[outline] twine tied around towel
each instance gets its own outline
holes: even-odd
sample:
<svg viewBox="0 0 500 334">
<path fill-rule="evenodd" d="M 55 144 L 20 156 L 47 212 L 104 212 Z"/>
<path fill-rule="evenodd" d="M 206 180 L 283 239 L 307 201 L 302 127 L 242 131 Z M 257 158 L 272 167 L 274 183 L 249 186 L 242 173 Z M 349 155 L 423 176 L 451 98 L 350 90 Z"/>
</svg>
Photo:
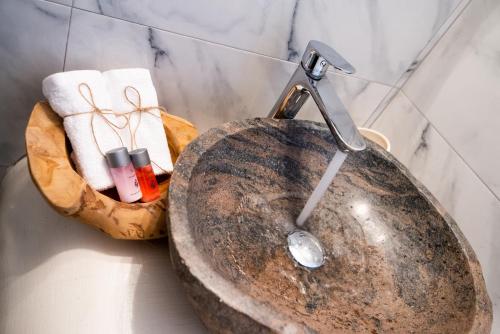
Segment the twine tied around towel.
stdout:
<svg viewBox="0 0 500 334">
<path fill-rule="evenodd" d="M 129 118 L 125 115 L 117 114 L 110 109 L 106 109 L 100 108 L 96 105 L 94 98 L 93 93 L 90 87 L 87 83 L 80 83 L 78 87 L 79 92 L 83 99 L 89 104 L 92 109 L 91 111 L 74 113 L 74 114 L 64 116 L 64 118 L 81 115 L 87 114 L 91 114 L 91 126 L 92 136 L 97 148 L 102 156 L 105 156 L 105 154 L 102 150 L 98 142 L 97 137 L 95 131 L 94 121 L 96 115 L 101 117 L 105 122 L 113 131 L 117 135 L 123 147 L 124 145 L 123 141 L 118 131 L 123 129 L 129 125 Z M 122 117 L 125 119 L 125 123 L 123 126 L 119 126 L 114 123 L 107 118 L 106 115 L 113 115 Z M 83 91 L 83 87 L 88 91 L 88 97 Z"/>
<path fill-rule="evenodd" d="M 161 106 L 152 106 L 142 107 L 142 101 L 141 96 L 139 92 L 135 87 L 131 86 L 126 86 L 124 90 L 124 94 L 126 99 L 131 105 L 135 107 L 133 111 L 121 114 L 126 116 L 131 139 L 131 149 L 137 148 L 136 135 L 138 129 L 141 123 L 143 113 L 147 113 L 161 120 L 161 116 L 156 115 L 152 110 L 158 110 L 166 113 L 166 109 Z M 137 113 L 139 118 L 135 127 L 132 131 L 130 118 L 132 114 Z M 128 93 L 129 90 L 133 90 L 137 96 L 137 103 L 133 102 Z M 151 158 L 151 163 L 153 164 L 167 174 L 169 172 L 163 168 L 153 160 Z"/>
<path fill-rule="evenodd" d="M 136 109 L 130 112 L 125 113 L 121 114 L 127 116 L 129 126 L 129 130 L 131 137 L 131 149 L 137 148 L 136 135 L 138 129 L 141 123 L 143 113 L 147 113 L 160 119 L 162 118 L 151 111 L 156 110 L 166 112 L 165 108 L 158 106 L 154 106 L 142 107 L 142 101 L 141 96 L 139 92 L 135 87 L 131 86 L 126 86 L 124 90 L 125 99 Z M 139 118 L 135 127 L 132 131 L 130 117 L 137 111 Z M 137 102 L 132 101 L 129 95 L 129 90 L 133 90 L 137 96 Z"/>
<path fill-rule="evenodd" d="M 125 87 L 124 92 L 125 97 L 128 102 L 136 108 L 132 111 L 121 113 L 117 113 L 110 109 L 99 108 L 95 102 L 92 90 L 87 83 L 80 83 L 78 87 L 79 92 L 82 97 L 89 105 L 93 109 L 90 111 L 73 113 L 73 114 L 64 116 L 63 118 L 87 114 L 91 115 L 91 126 L 92 136 L 97 148 L 102 156 L 105 157 L 105 152 L 103 152 L 98 142 L 95 131 L 94 120 L 96 115 L 101 117 L 109 127 L 110 127 L 120 140 L 121 146 L 125 146 L 123 141 L 118 131 L 128 127 L 131 138 L 131 148 L 132 150 L 137 147 L 136 134 L 142 119 L 142 113 L 148 113 L 160 119 L 162 118 L 151 111 L 156 110 L 166 112 L 166 109 L 160 106 L 154 106 L 142 107 L 142 102 L 140 93 L 135 87 L 131 86 Z M 105 115 L 113 115 L 124 119 L 125 121 L 122 126 L 117 125 L 108 119 Z M 139 119 L 133 131 L 132 129 L 130 119 L 131 115 L 138 112 L 139 116 Z M 128 94 L 128 90 L 133 90 L 137 95 L 137 103 L 133 102 Z M 166 173 L 169 172 L 151 159 L 151 163 Z M 87 96 L 83 91 L 84 87 L 87 91 Z"/>
</svg>

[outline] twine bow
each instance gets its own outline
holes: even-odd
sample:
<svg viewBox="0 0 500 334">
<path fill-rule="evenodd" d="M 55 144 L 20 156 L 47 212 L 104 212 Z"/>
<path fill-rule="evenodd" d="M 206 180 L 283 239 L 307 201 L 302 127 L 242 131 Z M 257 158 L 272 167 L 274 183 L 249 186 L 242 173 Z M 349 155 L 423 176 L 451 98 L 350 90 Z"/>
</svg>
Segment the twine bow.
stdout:
<svg viewBox="0 0 500 334">
<path fill-rule="evenodd" d="M 166 112 L 165 108 L 158 106 L 154 106 L 142 107 L 142 101 L 141 96 L 139 92 L 135 87 L 131 86 L 126 86 L 124 90 L 125 99 L 133 106 L 136 108 L 132 111 L 121 115 L 126 115 L 128 120 L 130 136 L 131 136 L 131 149 L 134 149 L 134 147 L 137 147 L 136 136 L 137 131 L 141 123 L 142 119 L 142 114 L 147 113 L 157 118 L 161 119 L 161 116 L 156 115 L 152 110 L 157 110 L 161 111 Z M 133 130 L 132 129 L 130 118 L 133 113 L 137 112 L 139 118 L 137 124 Z M 133 90 L 137 97 L 137 103 L 132 100 L 129 95 L 129 90 Z"/>
<path fill-rule="evenodd" d="M 74 113 L 70 115 L 64 116 L 64 118 L 69 117 L 80 115 L 89 114 L 91 115 L 91 126 L 92 136 L 97 148 L 102 156 L 105 156 L 105 154 L 102 150 L 99 144 L 96 136 L 94 122 L 96 114 L 97 115 L 102 118 L 105 122 L 113 131 L 117 136 L 124 147 L 123 141 L 118 131 L 123 129 L 129 125 L 129 119 L 124 115 L 116 114 L 110 109 L 106 109 L 100 108 L 96 105 L 93 94 L 91 89 L 87 83 L 80 83 L 78 87 L 79 92 L 82 97 L 89 105 L 92 109 L 91 111 Z M 125 123 L 122 127 L 115 124 L 106 117 L 106 115 L 113 115 L 122 117 L 125 119 Z M 83 91 L 85 87 L 88 93 L 88 98 Z"/>
<path fill-rule="evenodd" d="M 64 116 L 64 118 L 80 115 L 91 114 L 91 127 L 93 139 L 101 155 L 104 157 L 105 155 L 98 142 L 95 131 L 94 120 L 96 115 L 102 118 L 105 122 L 113 131 L 120 140 L 121 146 L 125 146 L 118 130 L 122 130 L 128 127 L 131 138 L 131 148 L 132 150 L 137 147 L 136 136 L 137 131 L 141 123 L 142 117 L 142 113 L 148 113 L 160 119 L 162 117 L 151 111 L 156 110 L 166 112 L 165 108 L 158 106 L 154 106 L 142 107 L 142 100 L 139 92 L 134 86 L 127 86 L 124 90 L 125 99 L 136 108 L 132 111 L 121 113 L 117 113 L 109 109 L 100 108 L 96 105 L 92 91 L 90 87 L 87 83 L 80 83 L 78 87 L 79 92 L 82 97 L 89 105 L 92 109 L 91 111 L 79 112 L 69 115 Z M 124 119 L 125 121 L 122 126 L 117 125 L 108 119 L 105 115 L 113 115 Z M 132 131 L 130 116 L 137 112 L 139 116 L 137 124 Z M 128 91 L 133 90 L 137 96 L 137 104 L 130 97 Z M 167 173 L 169 172 L 163 168 L 153 160 L 150 161 L 152 163 L 164 172 Z M 87 96 L 83 91 L 84 87 L 87 91 Z"/>
</svg>

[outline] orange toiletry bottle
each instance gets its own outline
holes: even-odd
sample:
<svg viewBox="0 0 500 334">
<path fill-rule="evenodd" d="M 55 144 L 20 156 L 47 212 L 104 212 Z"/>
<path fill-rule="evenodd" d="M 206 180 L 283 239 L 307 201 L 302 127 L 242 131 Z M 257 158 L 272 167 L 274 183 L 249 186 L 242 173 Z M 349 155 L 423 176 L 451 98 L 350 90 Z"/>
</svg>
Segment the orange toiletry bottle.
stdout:
<svg viewBox="0 0 500 334">
<path fill-rule="evenodd" d="M 147 202 L 154 201 L 160 197 L 160 192 L 159 188 L 151 163 L 147 149 L 143 148 L 139 148 L 130 152 L 130 156 L 132 161 L 142 194 L 141 202 Z"/>
</svg>

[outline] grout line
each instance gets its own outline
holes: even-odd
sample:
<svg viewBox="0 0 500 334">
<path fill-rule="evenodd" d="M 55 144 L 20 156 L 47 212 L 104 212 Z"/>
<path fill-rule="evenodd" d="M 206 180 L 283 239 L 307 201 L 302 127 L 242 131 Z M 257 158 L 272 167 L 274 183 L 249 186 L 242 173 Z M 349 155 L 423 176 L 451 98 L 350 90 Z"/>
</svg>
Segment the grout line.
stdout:
<svg viewBox="0 0 500 334">
<path fill-rule="evenodd" d="M 405 71 L 401 76 L 396 82 L 395 86 L 402 89 L 403 87 L 410 79 L 421 66 L 428 57 L 437 46 L 447 34 L 449 30 L 453 27 L 457 20 L 461 17 L 463 13 L 469 6 L 472 0 L 464 0 L 457 5 L 455 9 L 445 22 L 441 26 L 436 33 L 434 37 L 439 34 L 441 35 L 434 41 L 432 39 L 424 46 L 415 59 L 420 59 L 409 75 Z M 453 15 L 454 17 L 449 24 L 445 27 L 443 32 L 439 32 L 447 22 Z M 461 8 L 459 7 L 464 6 Z"/>
<path fill-rule="evenodd" d="M 380 85 L 388 87 L 393 88 L 393 85 L 388 83 L 382 82 L 377 80 L 364 78 L 356 75 L 354 74 L 348 74 L 344 73 L 341 71 L 334 69 L 334 68 L 333 64 L 327 71 L 327 73 L 330 73 L 340 77 L 353 78 L 353 79 L 362 80 L 370 83 L 374 83 Z M 285 60 L 283 60 L 279 58 L 270 57 L 272 58 L 280 61 L 284 61 Z M 298 65 L 298 63 L 288 62 L 290 61 L 285 61 L 285 62 L 291 63 L 297 65 Z"/>
<path fill-rule="evenodd" d="M 222 47 L 230 49 L 234 51 L 262 57 L 276 61 L 297 66 L 299 63 L 279 58 L 255 51 L 241 48 L 218 42 L 211 41 L 200 37 L 184 34 L 174 31 L 154 26 L 132 21 L 122 18 L 114 16 L 98 13 L 88 9 L 73 6 L 74 9 L 92 14 L 125 22 L 143 27 L 154 29 L 158 31 L 168 33 L 176 36 L 190 39 L 218 47 Z M 339 71 L 333 69 L 333 65 L 327 72 L 339 76 L 346 77 L 366 81 L 390 87 L 392 87 L 392 85 L 381 81 L 365 78 L 350 74 L 345 74 Z"/>
<path fill-rule="evenodd" d="M 447 19 L 437 31 L 436 35 L 441 34 L 434 42 L 431 37 L 431 39 L 422 49 L 415 59 L 420 59 L 420 60 L 414 69 L 412 69 L 411 73 L 404 72 L 396 82 L 393 87 L 397 91 L 390 91 L 382 100 L 370 115 L 363 125 L 363 126 L 370 127 L 378 120 L 392 100 L 400 91 L 403 92 L 403 88 L 437 46 L 441 40 L 445 37 L 448 32 L 454 25 L 457 20 L 461 17 L 463 13 L 469 6 L 472 0 L 464 0 L 457 5 L 450 17 L 454 16 L 454 18 L 447 24 Z M 390 99 L 385 105 L 382 110 L 378 110 L 380 106 L 384 104 L 386 99 Z M 447 25 L 442 33 L 440 31 L 446 23 Z M 394 96 L 389 97 L 390 93 Z"/>
<path fill-rule="evenodd" d="M 298 63 L 251 50 L 240 48 L 226 44 L 212 41 L 199 37 L 185 34 L 171 30 L 165 29 L 157 26 L 145 24 L 119 17 L 96 12 L 88 9 L 75 6 L 75 0 L 69 5 L 58 3 L 51 0 L 40 0 L 54 4 L 57 4 L 96 15 L 114 19 L 125 22 L 145 27 L 156 29 L 156 30 L 199 41 L 216 46 L 225 47 L 236 51 L 259 56 L 278 61 L 290 64 L 298 65 Z M 441 34 L 441 36 L 435 41 L 430 40 L 422 49 L 421 51 L 425 50 L 429 44 L 433 44 L 428 50 L 418 63 L 416 67 L 412 70 L 410 75 L 407 76 L 405 71 L 395 83 L 388 83 L 377 80 L 365 78 L 350 74 L 348 75 L 330 68 L 327 72 L 340 76 L 352 78 L 366 81 L 394 88 L 398 87 L 401 88 L 409 79 L 425 59 L 453 25 L 457 19 L 461 16 L 463 11 L 467 8 L 472 0 L 463 0 L 463 2 L 468 2 L 461 9 L 457 9 L 463 4 L 459 2 L 454 11 L 459 11 L 457 14 L 453 13 L 449 17 L 455 15 L 455 17 Z M 417 60 L 421 54 L 419 53 L 416 58 Z M 445 21 L 441 27 L 445 25 L 447 21 Z M 435 35 L 439 33 L 440 28 Z"/>
<path fill-rule="evenodd" d="M 8 167 L 14 166 L 15 165 L 20 162 L 20 161 L 26 157 L 27 157 L 27 153 L 23 153 L 20 157 L 18 157 L 15 161 L 8 165 Z"/>
<path fill-rule="evenodd" d="M 3 182 L 5 179 L 9 170 L 10 169 L 16 165 L 22 160 L 25 158 L 27 158 L 27 153 L 24 153 L 13 162 L 6 165 L 2 164 L 0 164 L 0 168 L 5 168 L 5 174 L 2 176 L 0 176 L 0 188 L 3 184 Z M 3 192 L 0 192 L 0 196 L 1 194 Z"/>
<path fill-rule="evenodd" d="M 65 49 L 64 56 L 63 65 L 63 69 L 61 70 L 65 71 L 66 65 L 66 61 L 68 48 L 69 42 L 71 25 L 73 12 L 73 7 L 71 7 L 70 11 L 70 15 L 69 19 L 67 36 Z"/>
<path fill-rule="evenodd" d="M 51 0 L 39 0 L 37 1 L 42 1 L 50 4 L 63 6 L 68 7 L 72 7 L 72 5 L 69 5 L 61 3 Z M 73 1 L 75 0 L 71 0 Z"/>
<path fill-rule="evenodd" d="M 407 96 L 405 92 L 401 88 L 400 92 L 421 115 L 432 127 L 445 142 L 457 155 L 463 162 L 473 173 L 479 180 L 491 193 L 499 202 L 500 198 L 488 185 L 468 163 L 464 158 L 446 138 L 436 127 L 421 110 L 416 104 L 416 103 Z"/>
<path fill-rule="evenodd" d="M 399 92 L 402 89 L 395 86 L 390 86 L 390 90 L 388 92 L 374 109 L 373 111 L 366 120 L 363 124 L 363 127 L 367 127 L 370 128 L 378 119 L 384 112 L 385 110 L 396 96 Z"/>
<path fill-rule="evenodd" d="M 220 46 L 245 53 L 252 54 L 279 61 L 291 64 L 298 65 L 296 63 L 271 56 L 261 53 L 244 49 L 240 49 L 236 47 L 229 45 L 221 43 L 210 41 L 202 38 L 184 34 L 169 30 L 132 21 L 122 18 L 103 14 L 94 12 L 94 11 L 83 8 L 77 7 L 75 5 L 74 9 L 96 15 L 121 21 L 140 26 L 153 29 L 164 32 L 174 35 L 203 42 L 209 44 L 216 46 Z"/>
</svg>

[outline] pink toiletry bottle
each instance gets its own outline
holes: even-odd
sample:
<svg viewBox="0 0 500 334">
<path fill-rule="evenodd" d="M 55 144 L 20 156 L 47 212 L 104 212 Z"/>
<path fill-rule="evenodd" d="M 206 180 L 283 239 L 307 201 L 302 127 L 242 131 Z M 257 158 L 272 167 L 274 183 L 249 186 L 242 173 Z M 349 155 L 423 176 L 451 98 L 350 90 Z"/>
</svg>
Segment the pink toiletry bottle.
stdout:
<svg viewBox="0 0 500 334">
<path fill-rule="evenodd" d="M 137 177 L 136 178 L 135 170 L 130 158 L 127 148 L 121 147 L 106 152 L 106 158 L 110 171 L 113 180 L 117 189 L 121 201 L 128 203 L 138 201 L 142 196 Z"/>
</svg>

